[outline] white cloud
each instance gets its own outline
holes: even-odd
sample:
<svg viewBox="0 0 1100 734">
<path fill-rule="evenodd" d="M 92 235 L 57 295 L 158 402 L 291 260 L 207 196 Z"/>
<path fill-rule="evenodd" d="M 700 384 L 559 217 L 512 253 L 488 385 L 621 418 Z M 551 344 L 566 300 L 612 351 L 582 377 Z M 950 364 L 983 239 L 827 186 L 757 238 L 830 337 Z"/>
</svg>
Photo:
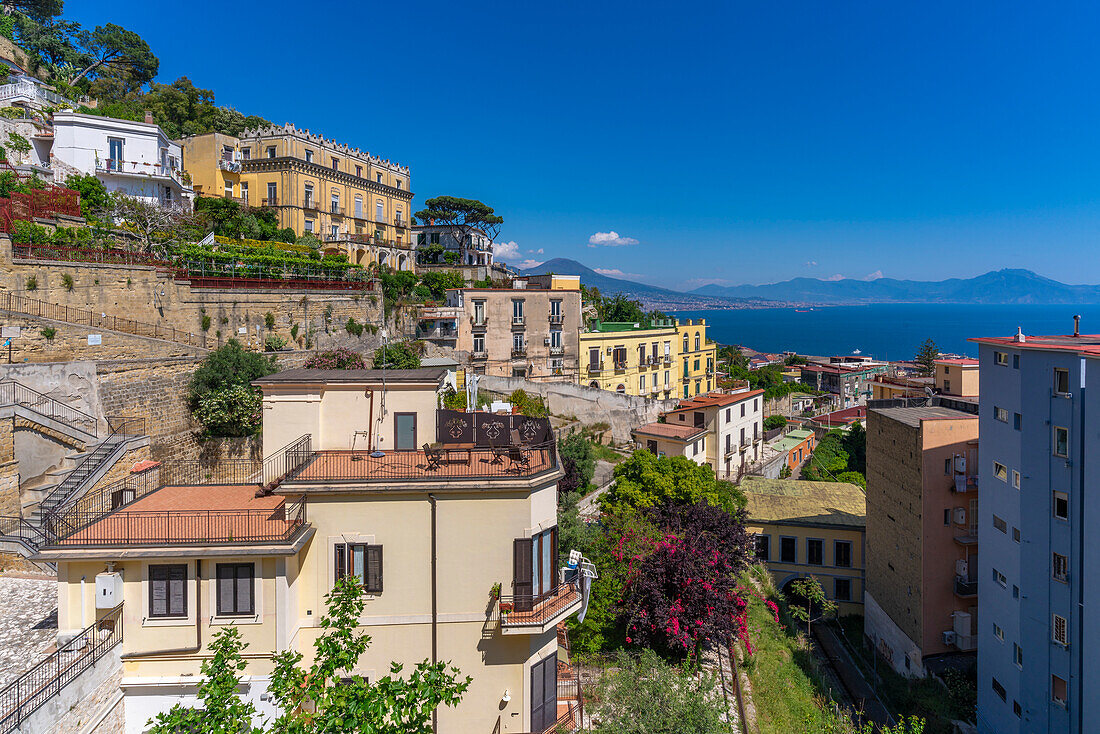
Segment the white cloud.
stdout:
<svg viewBox="0 0 1100 734">
<path fill-rule="evenodd" d="M 534 268 L 542 264 L 542 261 L 539 261 L 531 259 L 526 259 L 514 264 L 515 267 L 521 270 L 525 270 L 527 269 Z"/>
<path fill-rule="evenodd" d="M 864 280 L 871 281 L 879 279 L 884 277 L 882 270 L 877 270 L 865 276 Z"/>
<path fill-rule="evenodd" d="M 823 279 L 829 281 L 835 281 L 844 280 L 844 275 L 838 273 Z"/>
<path fill-rule="evenodd" d="M 804 263 L 805 267 L 815 267 L 818 265 L 817 261 L 811 260 Z"/>
<path fill-rule="evenodd" d="M 590 246 L 625 246 L 638 244 L 639 240 L 629 237 L 623 237 L 613 230 L 606 232 L 598 232 L 589 237 L 589 242 Z"/>
<path fill-rule="evenodd" d="M 644 277 L 640 274 L 622 272 L 624 271 L 618 269 L 595 268 L 594 271 L 602 275 L 620 278 L 637 278 Z"/>
<path fill-rule="evenodd" d="M 544 254 L 544 250 L 543 248 L 539 248 L 538 250 L 537 248 L 536 254 Z"/>
<path fill-rule="evenodd" d="M 508 260 L 518 258 L 521 256 L 520 248 L 517 242 L 512 241 L 506 242 L 497 242 L 493 245 L 495 257 Z"/>
</svg>

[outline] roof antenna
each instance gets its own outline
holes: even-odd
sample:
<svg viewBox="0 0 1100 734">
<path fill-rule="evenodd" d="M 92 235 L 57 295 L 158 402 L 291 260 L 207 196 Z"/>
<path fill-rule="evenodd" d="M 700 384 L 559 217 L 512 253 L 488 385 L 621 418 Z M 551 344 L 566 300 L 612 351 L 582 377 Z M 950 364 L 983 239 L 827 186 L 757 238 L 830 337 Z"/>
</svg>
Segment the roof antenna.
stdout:
<svg viewBox="0 0 1100 734">
<path fill-rule="evenodd" d="M 1074 330 L 1073 337 L 1080 337 L 1080 331 L 1079 327 L 1080 323 L 1080 315 L 1073 315 L 1074 325 Z"/>
</svg>

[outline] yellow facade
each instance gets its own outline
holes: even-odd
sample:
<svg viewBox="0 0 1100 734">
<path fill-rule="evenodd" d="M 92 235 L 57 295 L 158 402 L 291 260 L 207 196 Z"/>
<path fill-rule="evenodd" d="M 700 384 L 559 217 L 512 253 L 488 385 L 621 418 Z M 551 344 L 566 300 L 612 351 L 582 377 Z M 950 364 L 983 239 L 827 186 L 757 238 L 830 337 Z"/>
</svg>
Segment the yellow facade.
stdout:
<svg viewBox="0 0 1100 734">
<path fill-rule="evenodd" d="M 688 319 L 678 325 L 678 341 L 680 348 L 679 360 L 681 368 L 680 373 L 681 384 L 679 397 L 686 398 L 710 392 L 716 385 L 715 371 L 717 344 L 708 339 L 705 319 Z"/>
<path fill-rule="evenodd" d="M 676 327 L 673 322 L 653 328 L 634 328 L 632 324 L 600 324 L 580 334 L 580 361 L 579 384 L 625 394 L 667 399 L 677 397 L 679 388 L 679 350 Z"/>
<path fill-rule="evenodd" d="M 411 223 L 413 193 L 410 189 L 410 172 L 407 167 L 289 125 L 246 131 L 238 138 L 214 133 L 182 139 L 184 169 L 191 174 L 196 196 L 230 197 L 244 205 L 274 209 L 281 227 L 290 227 L 299 236 L 309 231 L 326 243 L 326 251 L 345 253 L 351 262 L 364 265 L 374 262 L 396 269 L 413 270 Z"/>
</svg>

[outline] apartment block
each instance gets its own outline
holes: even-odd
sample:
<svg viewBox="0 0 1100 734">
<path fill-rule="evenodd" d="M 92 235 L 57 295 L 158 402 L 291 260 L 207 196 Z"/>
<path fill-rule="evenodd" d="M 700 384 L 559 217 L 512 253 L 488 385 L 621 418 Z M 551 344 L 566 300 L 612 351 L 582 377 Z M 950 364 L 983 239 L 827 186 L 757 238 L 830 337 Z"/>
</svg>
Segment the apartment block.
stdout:
<svg viewBox="0 0 1100 734">
<path fill-rule="evenodd" d="M 476 229 L 461 235 L 456 228 L 445 225 L 421 224 L 412 227 L 415 248 L 418 253 L 418 260 L 423 259 L 419 255 L 420 251 L 434 245 L 441 247 L 444 253 L 443 263 L 449 262 L 446 253 L 452 253 L 453 264 L 488 266 L 493 265 L 493 240 L 483 231 Z"/>
<path fill-rule="evenodd" d="M 719 479 L 736 480 L 762 458 L 763 445 L 763 390 L 752 390 L 744 383 L 728 391 L 713 392 L 683 401 L 673 410 L 663 415 L 663 421 L 640 426 L 632 432 L 637 446 L 659 455 L 684 456 L 700 464 L 707 464 L 713 468 Z"/>
<path fill-rule="evenodd" d="M 1100 703 L 1094 694 L 1100 684 L 1100 668 L 1090 651 L 1100 650 L 1100 589 L 1090 582 L 1089 570 L 1100 564 L 1100 545 L 1093 540 L 1100 514 L 1092 495 L 1100 474 L 1088 456 L 1100 453 L 1100 401 L 1091 376 L 1100 368 L 1100 335 L 1077 335 L 1068 336 L 1032 336 L 1019 333 L 1013 337 L 973 339 L 979 346 L 982 445 L 979 481 L 983 491 L 979 517 L 979 535 L 981 542 L 978 659 L 978 727 L 981 732 L 1065 732 L 1077 734 L 1094 731 L 1100 718 Z"/>
<path fill-rule="evenodd" d="M 60 110 L 53 115 L 53 137 L 47 160 L 61 169 L 75 171 L 98 178 L 109 192 L 119 192 L 151 203 L 189 206 L 193 191 L 182 168 L 182 151 L 178 144 L 169 140 L 149 113 L 143 123 Z"/>
<path fill-rule="evenodd" d="M 681 386 L 680 397 L 687 398 L 711 392 L 716 387 L 715 368 L 717 357 L 717 344 L 706 336 L 706 319 L 688 319 L 678 323 L 677 328 L 680 341 L 680 351 L 678 358 L 682 365 L 680 374 Z"/>
<path fill-rule="evenodd" d="M 111 634 L 121 650 L 121 700 L 127 734 L 142 732 L 149 717 L 178 703 L 194 704 L 201 663 L 208 658 L 211 636 L 226 625 L 236 625 L 248 646 L 241 693 L 265 716 L 275 713 L 266 694 L 275 651 L 298 650 L 310 664 L 325 612 L 324 598 L 339 578 L 350 575 L 359 581 L 366 601 L 358 630 L 372 636 L 369 648 L 351 672 L 372 680 L 389 673 L 391 660 L 410 670 L 419 661 L 448 661 L 474 680 L 458 706 L 438 709 L 438 732 L 573 732 L 580 724 L 580 681 L 569 673 L 563 620 L 581 610 L 596 569 L 582 562 L 561 568 L 556 524 L 558 463 L 548 420 L 436 410 L 443 369 L 371 371 L 289 369 L 254 382 L 263 393 L 264 463 L 225 461 L 187 473 L 182 465 L 163 465 L 158 479 L 132 478 L 82 498 L 35 558 L 58 565 L 58 625 L 64 639 Z"/>
<path fill-rule="evenodd" d="M 467 355 L 470 369 L 474 373 L 536 380 L 574 382 L 579 370 L 579 335 L 582 318 L 581 309 L 580 281 L 578 276 L 540 275 L 514 279 L 510 288 L 469 288 L 448 290 L 445 304 L 420 309 L 418 337 L 452 348 Z"/>
<path fill-rule="evenodd" d="M 351 262 L 364 265 L 375 263 L 398 270 L 413 270 L 411 226 L 412 193 L 410 168 L 290 124 L 244 131 L 239 138 L 215 133 L 181 139 L 185 167 L 195 183 L 196 196 L 228 197 L 244 205 L 274 209 L 281 227 L 290 227 L 299 236 L 309 231 L 325 242 L 327 252 L 345 253 Z"/>
<path fill-rule="evenodd" d="M 874 643 L 882 658 L 901 674 L 916 677 L 926 674 L 925 661 L 932 656 L 975 651 L 978 628 L 978 485 L 977 480 L 979 423 L 977 403 L 955 402 L 953 408 L 925 398 L 918 401 L 893 400 L 873 401 L 868 405 L 866 427 L 867 485 L 867 587 L 864 622 L 865 635 Z"/>
<path fill-rule="evenodd" d="M 580 350 L 583 368 L 578 377 L 579 383 L 592 387 L 625 394 L 667 399 L 680 395 L 681 343 L 676 319 L 657 319 L 644 323 L 593 322 L 580 335 Z"/>
<path fill-rule="evenodd" d="M 778 588 L 786 592 L 791 582 L 812 576 L 820 582 L 826 596 L 837 604 L 839 615 L 863 613 L 865 561 L 864 537 L 865 519 L 865 500 L 863 490 L 858 486 L 841 482 L 819 482 L 746 476 L 740 485 L 748 500 L 746 529 L 753 536 L 757 559 L 765 562 Z"/>
<path fill-rule="evenodd" d="M 840 360 L 832 363 L 813 363 L 801 366 L 801 382 L 815 389 L 836 395 L 839 408 L 848 408 L 862 404 L 873 395 L 872 386 L 875 376 L 885 374 L 887 366 L 882 363 L 859 361 L 847 362 Z"/>
</svg>

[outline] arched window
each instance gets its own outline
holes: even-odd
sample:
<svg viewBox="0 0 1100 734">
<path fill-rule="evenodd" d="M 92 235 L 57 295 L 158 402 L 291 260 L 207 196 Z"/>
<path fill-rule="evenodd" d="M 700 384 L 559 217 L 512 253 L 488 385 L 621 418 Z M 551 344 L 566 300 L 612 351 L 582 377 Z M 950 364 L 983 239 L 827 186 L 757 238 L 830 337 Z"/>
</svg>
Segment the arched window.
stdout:
<svg viewBox="0 0 1100 734">
<path fill-rule="evenodd" d="M 626 390 L 625 385 L 620 383 L 617 387 L 616 390 L 617 393 L 624 394 Z"/>
</svg>

